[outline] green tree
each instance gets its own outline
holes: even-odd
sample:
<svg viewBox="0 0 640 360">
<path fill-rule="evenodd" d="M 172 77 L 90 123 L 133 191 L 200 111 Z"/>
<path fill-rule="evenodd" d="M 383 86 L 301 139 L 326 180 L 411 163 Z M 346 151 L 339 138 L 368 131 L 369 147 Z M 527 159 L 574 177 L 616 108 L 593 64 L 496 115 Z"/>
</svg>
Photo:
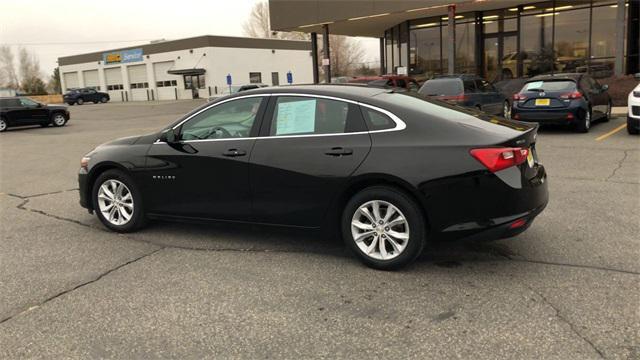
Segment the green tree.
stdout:
<svg viewBox="0 0 640 360">
<path fill-rule="evenodd" d="M 50 93 L 59 94 L 62 92 L 61 87 L 60 75 L 58 66 L 53 71 L 52 75 L 51 76 L 47 85 L 47 89 Z"/>
</svg>

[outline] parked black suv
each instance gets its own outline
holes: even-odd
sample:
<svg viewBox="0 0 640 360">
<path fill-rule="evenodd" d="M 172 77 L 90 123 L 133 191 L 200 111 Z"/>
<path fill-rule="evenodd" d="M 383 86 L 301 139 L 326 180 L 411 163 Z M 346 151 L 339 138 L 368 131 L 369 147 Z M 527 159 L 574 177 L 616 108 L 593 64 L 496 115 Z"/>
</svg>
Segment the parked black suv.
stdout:
<svg viewBox="0 0 640 360">
<path fill-rule="evenodd" d="M 69 112 L 65 106 L 45 105 L 24 97 L 0 97 L 0 132 L 4 131 L 9 127 L 31 125 L 40 125 L 44 127 L 48 126 L 52 124 L 57 127 L 64 126 L 70 117 Z"/>
<path fill-rule="evenodd" d="M 68 92 L 64 94 L 63 98 L 65 103 L 72 105 L 76 104 L 81 105 L 86 102 L 101 103 L 106 103 L 111 99 L 107 93 L 97 91 L 91 88 L 80 88 L 78 89 L 73 89 Z"/>
<path fill-rule="evenodd" d="M 489 114 L 502 116 L 508 119 L 510 116 L 511 107 L 508 98 L 503 94 L 494 86 L 479 76 L 466 74 L 461 74 L 457 75 L 448 75 L 438 76 L 425 82 L 418 92 L 423 95 L 453 103 L 464 107 L 473 108 L 483 111 Z"/>
</svg>

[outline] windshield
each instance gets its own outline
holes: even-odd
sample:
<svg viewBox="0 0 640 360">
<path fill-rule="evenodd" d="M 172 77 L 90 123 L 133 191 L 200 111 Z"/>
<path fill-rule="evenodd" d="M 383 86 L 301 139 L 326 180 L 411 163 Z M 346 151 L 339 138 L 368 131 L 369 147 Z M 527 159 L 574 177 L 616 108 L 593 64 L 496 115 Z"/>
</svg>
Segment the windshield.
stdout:
<svg viewBox="0 0 640 360">
<path fill-rule="evenodd" d="M 525 84 L 521 92 L 538 92 L 542 91 L 547 92 L 554 92 L 571 91 L 576 89 L 576 83 L 572 81 L 568 80 L 555 80 L 551 81 L 536 81 L 530 82 Z"/>
<path fill-rule="evenodd" d="M 445 96 L 458 95 L 463 93 L 463 85 L 461 80 L 457 79 L 433 79 L 426 82 L 419 91 L 422 94 L 429 96 Z"/>
</svg>

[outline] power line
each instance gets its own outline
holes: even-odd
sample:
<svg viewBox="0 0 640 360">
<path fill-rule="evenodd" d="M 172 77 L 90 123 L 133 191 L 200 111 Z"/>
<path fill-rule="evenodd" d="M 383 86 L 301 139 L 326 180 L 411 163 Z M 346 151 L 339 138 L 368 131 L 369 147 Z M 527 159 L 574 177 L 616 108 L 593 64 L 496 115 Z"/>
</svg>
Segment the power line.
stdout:
<svg viewBox="0 0 640 360">
<path fill-rule="evenodd" d="M 0 43 L 0 45 L 11 46 L 35 46 L 58 45 L 70 45 L 91 44 L 114 43 L 142 42 L 146 42 L 154 40 L 152 39 L 140 39 L 136 40 L 118 40 L 96 41 L 74 42 L 37 42 L 27 43 L 29 42 L 23 43 Z"/>
</svg>

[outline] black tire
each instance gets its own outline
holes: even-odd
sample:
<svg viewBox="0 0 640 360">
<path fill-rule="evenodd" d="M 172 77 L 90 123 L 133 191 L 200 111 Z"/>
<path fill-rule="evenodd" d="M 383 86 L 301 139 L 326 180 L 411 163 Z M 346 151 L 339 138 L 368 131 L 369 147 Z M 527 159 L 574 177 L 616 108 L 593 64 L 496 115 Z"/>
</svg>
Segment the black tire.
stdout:
<svg viewBox="0 0 640 360">
<path fill-rule="evenodd" d="M 363 263 L 372 268 L 383 270 L 393 270 L 406 266 L 411 263 L 421 254 L 425 244 L 426 228 L 426 222 L 423 214 L 418 204 L 408 195 L 402 191 L 392 187 L 386 186 L 374 186 L 365 189 L 354 195 L 347 203 L 343 211 L 341 222 L 342 237 L 345 243 L 356 255 Z M 376 200 L 386 202 L 391 204 L 397 208 L 404 216 L 408 225 L 409 231 L 409 237 L 406 241 L 406 247 L 397 256 L 387 260 L 377 259 L 366 254 L 359 248 L 352 234 L 352 220 L 359 208 L 369 202 Z M 387 248 L 393 250 L 389 243 Z"/>
<path fill-rule="evenodd" d="M 511 118 L 511 105 L 508 100 L 503 103 L 503 108 L 502 115 L 505 119 L 510 120 Z"/>
<path fill-rule="evenodd" d="M 102 96 L 100 100 L 101 103 L 106 103 L 108 100 L 109 99 L 105 96 Z"/>
<path fill-rule="evenodd" d="M 585 111 L 581 111 L 581 113 L 576 124 L 575 130 L 578 132 L 583 133 L 588 133 L 592 124 L 592 113 L 590 107 L 589 109 Z"/>
<path fill-rule="evenodd" d="M 613 105 L 612 104 L 611 99 L 608 104 L 608 109 L 605 115 L 602 119 L 603 122 L 609 122 L 611 118 L 612 110 Z"/>
<path fill-rule="evenodd" d="M 75 105 L 75 102 L 67 102 L 68 105 L 71 106 Z"/>
<path fill-rule="evenodd" d="M 82 98 L 77 98 L 75 102 L 78 105 L 83 105 L 84 103 L 84 99 Z"/>
<path fill-rule="evenodd" d="M 5 132 L 8 126 L 7 122 L 6 122 L 5 118 L 0 117 L 0 132 Z"/>
<path fill-rule="evenodd" d="M 108 170 L 98 176 L 92 188 L 92 200 L 93 206 L 98 218 L 104 226 L 116 232 L 124 233 L 133 232 L 143 227 L 146 223 L 142 198 L 138 187 L 129 175 L 123 171 L 114 169 Z M 133 200 L 133 213 L 129 221 L 121 225 L 114 224 L 105 218 L 100 209 L 98 198 L 98 193 L 101 185 L 110 180 L 116 180 L 124 184 L 131 193 Z"/>
<path fill-rule="evenodd" d="M 627 120 L 627 130 L 628 134 L 632 135 L 636 135 L 640 134 L 640 129 L 634 127 L 631 123 L 631 119 L 629 117 Z"/>
</svg>

